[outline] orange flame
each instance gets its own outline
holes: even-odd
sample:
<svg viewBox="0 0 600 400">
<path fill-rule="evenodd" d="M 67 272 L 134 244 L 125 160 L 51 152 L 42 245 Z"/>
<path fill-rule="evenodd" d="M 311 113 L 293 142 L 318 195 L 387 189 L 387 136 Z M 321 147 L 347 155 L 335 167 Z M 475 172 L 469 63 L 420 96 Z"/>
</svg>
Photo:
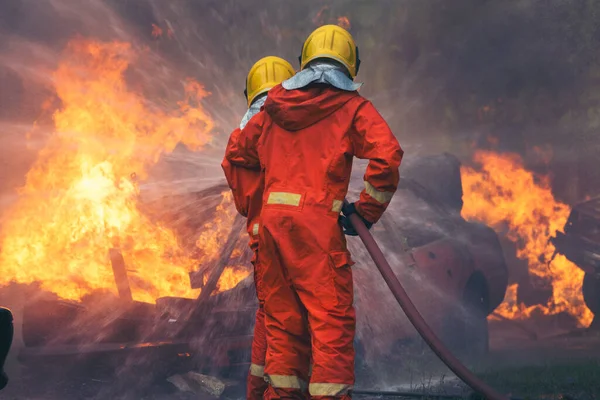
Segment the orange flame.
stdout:
<svg viewBox="0 0 600 400">
<path fill-rule="evenodd" d="M 202 232 L 196 241 L 196 246 L 204 250 L 204 254 L 200 262 L 206 262 L 218 258 L 221 246 L 227 238 L 230 232 L 230 228 L 233 223 L 237 211 L 233 205 L 233 197 L 231 191 L 226 191 L 222 193 L 223 201 L 217 206 L 215 218 L 204 225 Z"/>
<path fill-rule="evenodd" d="M 217 284 L 217 291 L 221 292 L 235 287 L 239 283 L 250 275 L 250 272 L 248 268 L 244 266 L 227 266 L 224 270 Z"/>
<path fill-rule="evenodd" d="M 229 190 L 222 193 L 223 201 L 217 206 L 216 215 L 214 219 L 204 224 L 202 232 L 196 241 L 196 246 L 204 251 L 199 263 L 207 263 L 220 257 L 220 251 L 231 233 L 231 227 L 237 214 L 237 210 L 233 205 L 233 195 Z M 251 271 L 248 267 L 240 266 L 227 266 L 224 270 L 217 284 L 217 291 L 220 292 L 234 288 L 237 284 L 249 276 Z M 235 258 L 240 256 L 241 251 L 235 248 L 230 258 Z M 206 284 L 209 277 L 205 275 L 204 279 Z"/>
<path fill-rule="evenodd" d="M 55 293 L 65 299 L 77 300 L 98 289 L 117 291 L 107 253 L 111 247 L 119 247 L 130 270 L 129 277 L 135 300 L 152 302 L 160 296 L 196 297 L 199 291 L 190 289 L 188 272 L 196 267 L 196 262 L 183 253 L 174 234 L 163 226 L 153 223 L 137 209 L 137 183 L 128 178 L 133 172 L 140 179 L 145 178 L 147 167 L 155 163 L 163 153 L 172 151 L 180 141 L 192 149 L 201 149 L 210 139 L 213 122 L 198 102 L 209 94 L 197 82 L 189 81 L 185 87 L 186 100 L 179 103 L 179 110 L 166 112 L 148 103 L 142 96 L 129 90 L 125 84 L 124 73 L 137 56 L 129 44 L 120 42 L 102 43 L 80 39 L 69 43 L 64 58 L 54 73 L 54 86 L 63 106 L 53 114 L 55 128 L 26 177 L 26 185 L 19 190 L 19 199 L 7 213 L 0 235 L 0 286 L 13 282 L 26 283 L 39 282 L 42 289 Z"/>
<path fill-rule="evenodd" d="M 344 16 L 341 16 L 337 18 L 337 25 L 347 30 L 349 30 L 351 27 L 350 21 L 348 17 Z"/>
<path fill-rule="evenodd" d="M 527 261 L 530 274 L 552 284 L 552 296 L 546 305 L 539 305 L 528 307 L 517 302 L 516 293 L 517 285 L 510 286 L 503 304 L 496 311 L 507 318 L 524 319 L 530 317 L 534 311 L 551 315 L 566 311 L 575 317 L 582 326 L 589 326 L 593 318 L 593 314 L 585 305 L 581 289 L 584 272 L 564 257 L 559 255 L 554 260 L 550 266 L 543 260 L 550 260 L 555 248 L 548 240 L 557 230 L 561 230 L 566 222 L 570 212 L 569 206 L 554 200 L 548 178 L 536 176 L 525 169 L 519 156 L 510 154 L 498 154 L 486 151 L 477 151 L 473 159 L 479 168 L 463 167 L 461 171 L 464 194 L 463 216 L 467 219 L 478 220 L 495 227 L 505 224 L 508 228 L 508 238 L 518 244 L 517 256 Z"/>
<path fill-rule="evenodd" d="M 151 33 L 153 38 L 158 38 L 162 36 L 163 32 L 162 28 L 155 24 L 152 24 L 152 33 Z"/>
<path fill-rule="evenodd" d="M 336 18 L 332 13 L 330 7 L 326 5 L 321 8 L 315 15 L 312 20 L 313 24 L 318 25 L 323 25 L 328 23 L 335 24 L 347 30 L 351 29 L 350 19 L 346 16 L 340 16 Z"/>
<path fill-rule="evenodd" d="M 325 21 L 325 14 L 329 12 L 329 6 L 323 6 L 317 13 L 313 18 L 312 22 L 316 25 L 323 25 Z"/>
</svg>

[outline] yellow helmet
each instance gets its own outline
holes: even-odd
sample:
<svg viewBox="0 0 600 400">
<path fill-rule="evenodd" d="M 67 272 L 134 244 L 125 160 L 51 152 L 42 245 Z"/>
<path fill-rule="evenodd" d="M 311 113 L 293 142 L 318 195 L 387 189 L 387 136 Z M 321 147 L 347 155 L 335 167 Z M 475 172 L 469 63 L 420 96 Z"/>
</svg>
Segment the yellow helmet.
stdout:
<svg viewBox="0 0 600 400">
<path fill-rule="evenodd" d="M 256 62 L 251 68 L 247 76 L 246 83 L 246 88 L 244 92 L 248 102 L 249 107 L 255 98 L 261 94 L 266 92 L 281 82 L 294 76 L 295 72 L 291 64 L 285 60 L 281 58 L 273 56 L 267 56 Z"/>
<path fill-rule="evenodd" d="M 353 80 L 357 75 L 360 63 L 358 52 L 358 48 L 349 32 L 341 27 L 336 25 L 324 25 L 313 31 L 308 37 L 304 43 L 300 59 L 301 69 L 304 69 L 307 64 L 312 61 L 319 58 L 325 58 L 334 60 L 345 66 Z"/>
</svg>

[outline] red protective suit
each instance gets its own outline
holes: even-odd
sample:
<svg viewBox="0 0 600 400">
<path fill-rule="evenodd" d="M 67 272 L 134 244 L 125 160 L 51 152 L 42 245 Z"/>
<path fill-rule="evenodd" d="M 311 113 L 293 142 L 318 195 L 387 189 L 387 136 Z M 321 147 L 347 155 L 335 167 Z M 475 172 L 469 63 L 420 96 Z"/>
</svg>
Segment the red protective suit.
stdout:
<svg viewBox="0 0 600 400">
<path fill-rule="evenodd" d="M 262 400 L 267 386 L 264 376 L 264 369 L 267 345 L 266 340 L 264 308 L 264 298 L 261 283 L 261 275 L 260 266 L 257 262 L 258 246 L 259 219 L 262 203 L 264 184 L 263 176 L 260 172 L 234 166 L 225 158 L 221 165 L 223 169 L 228 183 L 232 191 L 235 205 L 239 213 L 247 218 L 247 227 L 250 238 L 249 245 L 253 252 L 252 262 L 254 269 L 254 279 L 259 305 L 256 314 L 251 356 L 251 365 L 247 380 L 247 399 L 254 400 Z M 231 133 L 226 152 L 235 144 L 241 131 L 239 127 Z"/>
<path fill-rule="evenodd" d="M 265 185 L 259 237 L 261 250 L 259 254 L 265 300 L 265 310 L 268 347 L 265 372 L 269 385 L 265 398 L 302 398 L 302 391 L 307 385 L 310 349 L 314 362 L 308 390 L 312 398 L 346 398 L 354 382 L 354 351 L 355 315 L 353 304 L 352 262 L 338 218 L 348 187 L 354 156 L 370 160 L 364 177 L 365 187 L 356 204 L 358 212 L 370 222 L 377 222 L 388 205 L 399 181 L 399 167 L 403 152 L 386 123 L 370 102 L 355 92 L 347 92 L 322 84 L 313 84 L 303 89 L 286 91 L 279 85 L 271 89 L 263 110 L 254 117 L 243 130 L 236 144 L 228 148 L 226 157 L 232 164 L 257 171 L 264 170 Z M 306 345 L 302 332 L 309 326 L 311 346 Z"/>
</svg>

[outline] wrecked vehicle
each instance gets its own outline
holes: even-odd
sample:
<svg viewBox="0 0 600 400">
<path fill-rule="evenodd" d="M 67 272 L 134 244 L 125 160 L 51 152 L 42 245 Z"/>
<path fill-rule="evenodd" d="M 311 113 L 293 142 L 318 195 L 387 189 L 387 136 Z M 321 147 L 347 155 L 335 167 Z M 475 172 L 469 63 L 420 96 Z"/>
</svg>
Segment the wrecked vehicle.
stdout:
<svg viewBox="0 0 600 400">
<path fill-rule="evenodd" d="M 481 357 L 488 349 L 487 317 L 503 300 L 508 280 L 508 272 L 496 233 L 485 225 L 467 222 L 460 216 L 462 192 L 459 161 L 453 156 L 446 154 L 440 156 L 422 157 L 406 164 L 400 186 L 388 210 L 372 232 L 415 304 L 436 333 L 458 354 Z M 81 352 L 100 353 L 155 351 L 161 354 L 164 366 L 184 361 L 185 368 L 220 376 L 243 376 L 249 367 L 252 327 L 257 302 L 251 274 L 234 288 L 211 296 L 200 296 L 204 299 L 159 298 L 155 305 L 133 301 L 127 287 L 127 269 L 118 254 L 111 255 L 119 299 L 92 312 L 94 301 L 82 305 L 53 300 L 33 303 L 25 309 L 23 328 L 25 348 L 21 357 L 32 359 L 56 355 L 72 356 Z M 419 338 L 386 286 L 358 238 L 347 238 L 354 261 L 355 300 L 357 312 L 357 363 L 375 365 L 383 354 L 401 353 L 406 343 L 419 342 Z M 224 182 L 199 192 L 170 196 L 145 205 L 145 214 L 162 221 L 170 221 L 169 227 L 191 248 L 205 223 L 214 219 L 228 189 Z M 232 255 L 218 265 L 204 266 L 189 276 L 192 287 L 201 287 L 207 280 L 205 275 L 227 264 L 249 266 L 250 255 L 245 227 L 237 226 L 226 241 L 234 244 L 235 252 L 226 242 L 222 254 Z M 351 183 L 352 188 L 362 188 L 362 179 L 358 175 Z M 359 190 L 349 192 L 348 199 L 357 199 Z M 358 164 L 356 172 L 365 170 Z"/>
<path fill-rule="evenodd" d="M 79 302 L 61 300 L 50 294 L 38 296 L 24 306 L 22 327 L 24 348 L 19 353 L 19 360 L 30 365 L 41 359 L 54 360 L 59 364 L 66 359 L 76 359 L 82 363 L 93 359 L 95 364 L 109 364 L 108 368 L 121 369 L 123 359 L 127 359 L 129 368 L 142 368 L 154 364 L 152 375 L 161 375 L 194 370 L 207 374 L 231 377 L 245 376 L 249 367 L 252 327 L 256 302 L 252 280 L 247 279 L 231 290 L 207 296 L 202 293 L 213 294 L 220 274 L 227 263 L 250 266 L 250 251 L 244 251 L 247 244 L 244 219 L 240 217 L 233 223 L 237 230 L 230 234 L 224 247 L 231 247 L 225 256 L 189 275 L 193 287 L 204 287 L 199 299 L 171 297 L 157 298 L 155 304 L 133 300 L 128 281 L 134 278 L 135 271 L 128 270 L 127 262 L 117 249 L 110 249 L 109 254 L 117 295 L 99 293 L 88 296 Z M 206 222 L 215 219 L 215 214 L 227 187 L 223 183 L 200 192 L 178 196 L 154 204 L 145 211 L 152 217 L 167 218 L 185 246 L 187 237 L 196 237 Z M 174 203 L 178 203 L 178 207 L 168 207 Z M 168 217 L 162 213 L 168 210 Z M 188 204 L 195 210 L 187 209 Z M 207 274 L 208 282 L 203 279 Z M 193 241 L 187 245 L 193 247 Z"/>
<path fill-rule="evenodd" d="M 573 207 L 562 232 L 557 232 L 551 240 L 556 252 L 563 255 L 585 272 L 582 290 L 586 305 L 594 315 L 600 314 L 600 198 L 594 198 L 578 204 Z M 593 323 L 597 322 L 595 318 Z"/>
<path fill-rule="evenodd" d="M 462 184 L 460 174 L 460 163 L 456 157 L 447 153 L 405 161 L 400 186 L 382 220 L 372 228 L 372 233 L 386 255 L 391 266 L 422 315 L 438 335 L 460 358 L 478 359 L 488 351 L 488 334 L 487 317 L 503 300 L 508 284 L 508 270 L 497 234 L 489 226 L 464 220 L 460 214 L 462 207 Z M 348 245 L 357 264 L 354 268 L 357 296 L 358 334 L 364 344 L 366 357 L 372 362 L 382 355 L 415 341 L 426 347 L 404 315 L 376 270 L 360 241 L 351 238 Z M 348 198 L 356 198 L 359 192 L 355 191 Z M 377 341 L 367 339 L 374 336 L 379 337 Z"/>
</svg>

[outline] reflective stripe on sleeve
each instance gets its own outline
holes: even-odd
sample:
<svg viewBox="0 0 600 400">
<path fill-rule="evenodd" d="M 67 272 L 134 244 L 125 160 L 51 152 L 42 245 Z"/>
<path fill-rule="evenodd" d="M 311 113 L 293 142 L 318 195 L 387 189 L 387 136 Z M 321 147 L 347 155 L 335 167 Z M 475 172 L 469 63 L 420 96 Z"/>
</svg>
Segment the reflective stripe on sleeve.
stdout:
<svg viewBox="0 0 600 400">
<path fill-rule="evenodd" d="M 311 396 L 339 396 L 347 394 L 352 388 L 352 385 L 343 384 L 335 383 L 309 383 L 309 392 Z"/>
<path fill-rule="evenodd" d="M 257 377 L 264 377 L 264 366 L 259 365 L 255 364 L 252 363 L 250 367 L 250 375 Z"/>
<path fill-rule="evenodd" d="M 389 192 L 385 192 L 379 191 L 368 182 L 364 180 L 365 190 L 367 194 L 368 194 L 378 202 L 382 204 L 389 202 L 392 198 L 394 194 L 395 193 Z"/>
<path fill-rule="evenodd" d="M 299 206 L 300 202 L 302 196 L 300 194 L 283 192 L 271 192 L 268 197 L 267 204 L 275 204 L 295 206 Z"/>
<path fill-rule="evenodd" d="M 252 231 L 252 233 L 254 236 L 258 235 L 259 231 L 259 224 L 257 223 L 256 222 L 253 226 Z"/>
</svg>

